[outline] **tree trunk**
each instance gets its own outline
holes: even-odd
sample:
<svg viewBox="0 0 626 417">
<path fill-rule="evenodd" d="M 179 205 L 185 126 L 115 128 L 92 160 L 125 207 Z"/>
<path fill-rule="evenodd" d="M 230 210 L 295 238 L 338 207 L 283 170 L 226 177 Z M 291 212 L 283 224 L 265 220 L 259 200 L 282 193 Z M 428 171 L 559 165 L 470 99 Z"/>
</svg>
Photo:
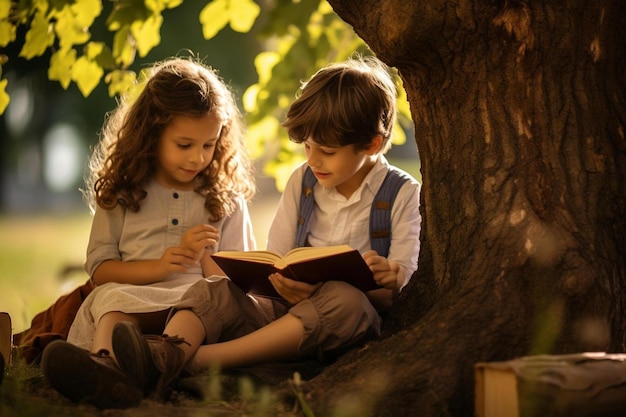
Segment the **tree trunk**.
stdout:
<svg viewBox="0 0 626 417">
<path fill-rule="evenodd" d="M 422 170 L 422 249 L 418 271 L 401 297 L 388 322 L 384 337 L 348 354 L 307 384 L 307 399 L 315 410 L 349 409 L 357 415 L 473 416 L 473 367 L 476 362 L 508 359 L 528 354 L 591 351 L 625 351 L 626 255 L 626 36 L 626 7 L 621 0 L 502 1 L 442 0 L 328 0 L 338 15 L 352 26 L 382 60 L 398 69 L 410 100 Z"/>
</svg>

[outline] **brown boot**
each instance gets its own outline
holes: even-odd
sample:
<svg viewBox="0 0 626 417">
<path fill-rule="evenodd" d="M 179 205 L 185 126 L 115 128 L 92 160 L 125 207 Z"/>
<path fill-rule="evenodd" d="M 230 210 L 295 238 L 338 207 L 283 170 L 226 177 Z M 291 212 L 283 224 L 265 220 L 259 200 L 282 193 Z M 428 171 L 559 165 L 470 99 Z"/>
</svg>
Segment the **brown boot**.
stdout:
<svg viewBox="0 0 626 417">
<path fill-rule="evenodd" d="M 102 409 L 113 408 L 126 408 L 138 406 L 143 398 L 143 394 L 119 368 L 106 350 L 102 350 L 95 354 L 71 344 L 61 340 L 55 340 L 47 345 L 42 355 L 41 368 L 46 378 L 53 387 L 62 394 L 73 401 L 80 403 L 85 402 Z"/>
<path fill-rule="evenodd" d="M 154 335 L 143 335 L 137 327 L 130 322 L 120 322 L 115 325 L 113 332 L 112 344 L 115 355 L 122 370 L 137 386 L 143 389 L 145 395 L 154 390 L 158 396 L 162 397 L 165 390 L 179 375 L 185 364 L 183 350 L 178 345 L 185 342 L 183 338 Z"/>
</svg>

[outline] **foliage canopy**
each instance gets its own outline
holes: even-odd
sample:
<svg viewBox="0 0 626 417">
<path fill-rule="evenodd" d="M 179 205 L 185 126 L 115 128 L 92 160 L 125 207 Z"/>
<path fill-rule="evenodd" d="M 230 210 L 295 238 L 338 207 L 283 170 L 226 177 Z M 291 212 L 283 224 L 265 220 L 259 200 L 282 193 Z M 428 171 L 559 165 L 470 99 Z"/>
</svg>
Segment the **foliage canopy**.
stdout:
<svg viewBox="0 0 626 417">
<path fill-rule="evenodd" d="M 262 7 L 253 0 L 209 0 L 198 15 L 204 39 L 210 40 L 227 27 L 234 31 L 256 36 L 262 51 L 254 59 L 258 81 L 247 88 L 243 96 L 243 106 L 248 118 L 248 142 L 254 158 L 263 158 L 266 174 L 276 178 L 279 190 L 295 164 L 303 160 L 300 148 L 289 141 L 280 125 L 281 118 L 302 81 L 327 63 L 344 60 L 354 53 L 369 54 L 366 44 L 334 12 L 326 0 L 278 0 Z M 146 57 L 161 41 L 160 31 L 164 21 L 164 11 L 182 6 L 184 0 L 112 0 L 105 6 L 102 0 L 0 0 L 0 48 L 12 44 L 20 45 L 19 57 L 29 60 L 49 53 L 48 79 L 57 82 L 66 90 L 73 82 L 85 98 L 101 83 L 105 84 L 111 97 L 126 93 L 141 78 L 131 68 L 137 56 Z M 4 113 L 10 101 L 8 81 L 2 74 L 2 65 L 14 58 L 0 53 L 0 114 Z M 399 102 L 400 120 L 407 129 L 410 125 L 408 103 L 400 87 L 401 96 Z M 112 37 L 108 40 L 94 39 L 91 32 L 100 22 L 103 17 L 106 30 Z M 400 144 L 406 140 L 404 130 L 396 126 L 393 143 Z"/>
</svg>

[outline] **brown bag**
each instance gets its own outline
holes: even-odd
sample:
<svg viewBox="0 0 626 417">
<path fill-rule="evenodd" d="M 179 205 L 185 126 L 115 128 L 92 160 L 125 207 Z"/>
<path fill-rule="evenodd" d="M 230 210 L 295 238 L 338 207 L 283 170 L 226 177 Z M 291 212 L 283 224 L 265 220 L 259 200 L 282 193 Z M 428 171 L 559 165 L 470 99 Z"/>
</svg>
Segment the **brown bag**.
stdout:
<svg viewBox="0 0 626 417">
<path fill-rule="evenodd" d="M 13 342 L 17 349 L 18 356 L 22 357 L 28 363 L 38 363 L 45 346 L 54 340 L 61 339 L 67 339 L 70 327 L 82 303 L 92 290 L 95 287 L 89 279 L 86 283 L 78 287 L 71 292 L 62 296 L 52 305 L 46 310 L 37 314 L 32 320 L 30 328 L 20 333 L 14 335 Z"/>
</svg>

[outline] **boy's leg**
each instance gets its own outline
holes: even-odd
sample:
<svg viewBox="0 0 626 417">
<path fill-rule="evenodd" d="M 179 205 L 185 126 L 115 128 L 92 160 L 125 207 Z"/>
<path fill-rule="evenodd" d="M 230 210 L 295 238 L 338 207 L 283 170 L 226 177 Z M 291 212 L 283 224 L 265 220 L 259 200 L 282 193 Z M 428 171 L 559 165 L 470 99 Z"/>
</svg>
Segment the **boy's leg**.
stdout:
<svg viewBox="0 0 626 417">
<path fill-rule="evenodd" d="M 318 354 L 325 352 L 340 353 L 352 347 L 363 343 L 379 335 L 381 330 L 382 319 L 365 294 L 354 287 L 342 281 L 327 281 L 308 299 L 304 300 L 291 308 L 288 312 L 302 321 L 305 331 L 305 335 L 299 347 L 298 356 Z"/>
<path fill-rule="evenodd" d="M 209 281 L 203 280 L 191 286 L 183 296 L 178 304 L 174 307 L 163 333 L 170 336 L 175 336 L 193 341 L 200 334 L 204 337 L 198 345 L 214 343 L 220 340 L 237 338 L 251 332 L 266 324 L 268 320 L 253 300 L 228 279 L 225 278 L 217 281 Z M 198 332 L 198 321 L 189 321 L 193 316 L 199 321 L 204 331 Z M 182 315 L 184 311 L 192 314 L 187 316 Z"/>
<path fill-rule="evenodd" d="M 238 338 L 224 342 L 200 346 L 196 354 L 188 365 L 189 370 L 200 371 L 214 366 L 222 368 L 240 367 L 262 362 L 295 359 L 298 355 L 298 347 L 304 336 L 304 328 L 300 320 L 291 314 L 287 314 L 253 332 Z"/>
<path fill-rule="evenodd" d="M 363 292 L 343 282 L 333 281 L 326 283 L 309 298 L 292 307 L 289 313 L 249 334 L 225 342 L 202 345 L 188 366 L 195 370 L 201 370 L 213 366 L 228 368 L 278 360 L 289 360 L 314 354 L 320 351 L 331 351 L 338 352 L 363 342 L 380 334 L 381 319 Z"/>
</svg>

